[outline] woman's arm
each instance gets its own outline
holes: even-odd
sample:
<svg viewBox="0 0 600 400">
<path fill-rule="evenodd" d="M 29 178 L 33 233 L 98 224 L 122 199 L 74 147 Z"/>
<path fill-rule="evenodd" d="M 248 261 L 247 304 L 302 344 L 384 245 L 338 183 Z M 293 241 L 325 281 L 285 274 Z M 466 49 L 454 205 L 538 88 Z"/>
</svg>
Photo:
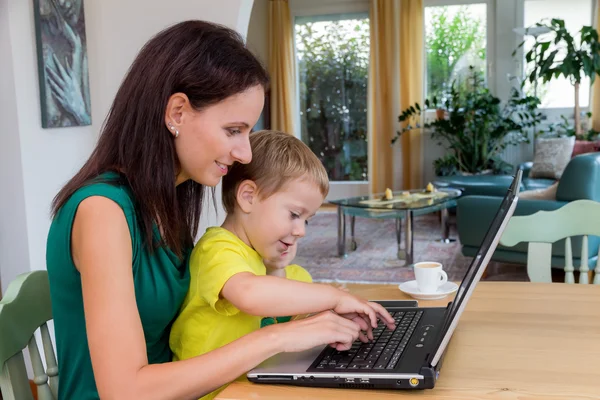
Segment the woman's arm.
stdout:
<svg viewBox="0 0 600 400">
<path fill-rule="evenodd" d="M 246 336 L 228 345 L 201 356 L 183 361 L 148 365 L 144 335 L 136 303 L 132 270 L 132 247 L 128 226 L 122 210 L 117 204 L 104 197 L 90 197 L 80 203 L 75 219 L 72 234 L 72 254 L 75 264 L 81 275 L 87 334 L 93 371 L 101 399 L 195 399 L 235 379 L 267 358 L 281 351 L 299 351 L 322 344 L 336 343 L 339 350 L 348 349 L 359 334 L 358 324 L 328 312 L 314 318 L 266 328 Z"/>
</svg>

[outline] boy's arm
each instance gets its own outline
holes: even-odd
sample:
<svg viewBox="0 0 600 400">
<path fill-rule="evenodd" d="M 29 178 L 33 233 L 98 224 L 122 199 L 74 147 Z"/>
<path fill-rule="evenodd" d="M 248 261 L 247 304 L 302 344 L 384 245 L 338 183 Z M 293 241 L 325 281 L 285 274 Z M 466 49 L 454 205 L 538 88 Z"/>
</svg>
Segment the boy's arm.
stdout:
<svg viewBox="0 0 600 400">
<path fill-rule="evenodd" d="M 260 316 L 284 316 L 313 313 L 336 308 L 341 297 L 344 293 L 328 285 L 307 283 L 271 276 L 258 276 L 250 273 L 242 272 L 231 277 L 224 285 L 220 294 L 238 309 L 248 314 Z"/>
</svg>

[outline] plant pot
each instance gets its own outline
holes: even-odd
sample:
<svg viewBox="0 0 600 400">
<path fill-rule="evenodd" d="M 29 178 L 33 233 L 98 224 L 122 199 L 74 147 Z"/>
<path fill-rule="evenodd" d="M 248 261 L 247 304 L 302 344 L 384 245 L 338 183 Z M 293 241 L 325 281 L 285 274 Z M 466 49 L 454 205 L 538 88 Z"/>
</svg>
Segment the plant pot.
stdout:
<svg viewBox="0 0 600 400">
<path fill-rule="evenodd" d="M 465 176 L 484 175 L 493 175 L 493 170 L 491 169 L 487 169 L 477 173 L 473 173 L 460 171 L 458 174 L 458 175 Z"/>
<path fill-rule="evenodd" d="M 443 120 L 445 117 L 446 110 L 442 108 L 437 108 L 436 111 L 436 116 L 437 120 Z"/>
</svg>

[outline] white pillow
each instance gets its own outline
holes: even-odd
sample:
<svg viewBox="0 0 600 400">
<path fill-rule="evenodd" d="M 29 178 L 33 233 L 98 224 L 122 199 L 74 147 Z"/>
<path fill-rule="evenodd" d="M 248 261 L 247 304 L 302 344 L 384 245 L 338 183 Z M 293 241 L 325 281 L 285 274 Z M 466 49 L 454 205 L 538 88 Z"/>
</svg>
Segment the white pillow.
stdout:
<svg viewBox="0 0 600 400">
<path fill-rule="evenodd" d="M 571 158 L 575 142 L 575 136 L 570 137 L 548 138 L 541 138 L 536 140 L 536 145 L 534 159 L 532 168 L 529 174 L 529 178 L 541 178 L 560 179 L 560 178 Z"/>
</svg>

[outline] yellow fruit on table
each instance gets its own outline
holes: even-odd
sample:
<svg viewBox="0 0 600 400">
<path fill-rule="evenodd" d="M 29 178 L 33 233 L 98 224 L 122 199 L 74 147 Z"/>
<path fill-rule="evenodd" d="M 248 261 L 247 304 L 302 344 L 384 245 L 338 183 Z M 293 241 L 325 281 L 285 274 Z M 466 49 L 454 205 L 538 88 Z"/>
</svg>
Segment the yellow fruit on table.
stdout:
<svg viewBox="0 0 600 400">
<path fill-rule="evenodd" d="M 388 187 L 385 191 L 385 199 L 388 200 L 392 200 L 393 198 L 393 194 L 391 189 L 389 188 Z"/>
<path fill-rule="evenodd" d="M 435 188 L 431 182 L 426 186 L 426 191 L 429 192 L 434 192 L 435 190 Z"/>
</svg>

